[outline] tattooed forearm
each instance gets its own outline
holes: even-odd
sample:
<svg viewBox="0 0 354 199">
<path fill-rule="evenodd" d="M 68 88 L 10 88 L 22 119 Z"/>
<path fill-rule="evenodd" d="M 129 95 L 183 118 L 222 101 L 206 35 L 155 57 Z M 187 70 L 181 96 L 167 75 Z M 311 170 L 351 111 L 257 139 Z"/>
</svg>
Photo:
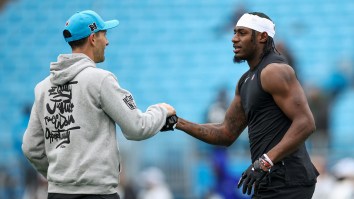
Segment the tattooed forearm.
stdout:
<svg viewBox="0 0 354 199">
<path fill-rule="evenodd" d="M 228 146 L 232 144 L 238 136 L 240 134 L 234 134 L 226 130 L 224 125 L 219 123 L 200 124 L 196 124 L 185 120 L 183 118 L 179 118 L 178 124 L 177 125 L 177 129 L 181 130 L 194 137 L 209 144 L 218 145 Z"/>
<path fill-rule="evenodd" d="M 199 128 L 200 139 L 201 140 L 205 141 L 211 144 L 222 145 L 223 143 L 224 137 L 220 129 L 221 129 L 221 124 L 203 124 L 205 125 L 200 125 Z"/>
<path fill-rule="evenodd" d="M 182 118 L 179 118 L 176 128 L 183 131 L 192 136 L 202 141 L 215 145 L 221 145 L 228 146 L 232 144 L 239 136 L 247 126 L 247 122 L 246 118 L 241 102 L 240 98 L 237 94 L 230 106 L 226 112 L 224 122 L 222 123 L 218 123 L 198 124 L 190 122 Z"/>
</svg>

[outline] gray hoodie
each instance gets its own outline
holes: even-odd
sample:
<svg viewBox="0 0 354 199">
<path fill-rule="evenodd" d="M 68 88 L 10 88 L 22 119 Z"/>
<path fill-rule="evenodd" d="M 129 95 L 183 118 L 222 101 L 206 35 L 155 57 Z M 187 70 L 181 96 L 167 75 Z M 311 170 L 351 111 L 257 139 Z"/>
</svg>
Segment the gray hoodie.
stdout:
<svg viewBox="0 0 354 199">
<path fill-rule="evenodd" d="M 138 109 L 130 92 L 121 88 L 115 76 L 110 72 L 97 68 L 94 62 L 84 54 L 65 54 L 59 56 L 57 62 L 51 63 L 50 68 L 50 75 L 35 86 L 35 101 L 33 105 L 28 126 L 23 138 L 22 150 L 31 163 L 43 176 L 48 177 L 48 193 L 89 194 L 108 194 L 115 193 L 119 181 L 120 161 L 116 137 L 116 123 L 120 127 L 125 137 L 130 140 L 143 140 L 155 135 L 162 127 L 166 121 L 167 109 L 157 105 L 149 106 L 145 113 Z"/>
</svg>

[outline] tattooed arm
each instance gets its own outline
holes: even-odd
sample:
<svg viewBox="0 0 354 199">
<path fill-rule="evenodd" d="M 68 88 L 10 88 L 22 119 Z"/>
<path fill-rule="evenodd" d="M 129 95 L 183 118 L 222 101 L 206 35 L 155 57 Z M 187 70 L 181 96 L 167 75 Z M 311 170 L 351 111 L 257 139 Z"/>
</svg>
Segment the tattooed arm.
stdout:
<svg viewBox="0 0 354 199">
<path fill-rule="evenodd" d="M 247 125 L 245 114 L 241 104 L 241 99 L 237 90 L 236 95 L 226 113 L 223 123 L 218 123 L 198 124 L 190 122 L 182 118 L 179 118 L 177 123 L 176 128 L 183 131 L 192 136 L 200 140 L 210 144 L 217 145 L 229 146 L 236 140 L 246 127 Z"/>
</svg>

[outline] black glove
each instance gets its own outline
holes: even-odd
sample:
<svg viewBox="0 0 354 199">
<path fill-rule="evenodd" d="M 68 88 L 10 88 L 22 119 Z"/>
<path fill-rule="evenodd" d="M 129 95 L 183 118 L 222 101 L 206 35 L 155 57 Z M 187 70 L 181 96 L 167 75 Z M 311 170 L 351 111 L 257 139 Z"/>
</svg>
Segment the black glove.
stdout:
<svg viewBox="0 0 354 199">
<path fill-rule="evenodd" d="M 170 116 L 166 118 L 166 122 L 165 124 L 160 131 L 168 131 L 172 130 L 173 131 L 178 120 L 178 119 L 177 115 L 174 115 Z"/>
<path fill-rule="evenodd" d="M 254 185 L 254 190 L 257 190 L 258 188 L 259 182 L 269 173 L 265 171 L 261 168 L 261 166 L 259 160 L 257 160 L 252 164 L 251 164 L 245 172 L 243 172 L 241 177 L 238 183 L 238 188 L 240 188 L 243 184 L 243 189 L 242 191 L 244 195 L 247 191 L 248 196 L 249 195 L 251 194 L 252 188 Z"/>
</svg>

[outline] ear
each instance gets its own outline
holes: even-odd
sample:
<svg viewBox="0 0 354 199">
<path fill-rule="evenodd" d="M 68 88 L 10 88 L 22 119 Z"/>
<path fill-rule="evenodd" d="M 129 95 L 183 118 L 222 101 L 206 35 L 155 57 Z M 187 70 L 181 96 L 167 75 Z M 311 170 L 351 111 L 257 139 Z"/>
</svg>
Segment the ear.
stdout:
<svg viewBox="0 0 354 199">
<path fill-rule="evenodd" d="M 91 45 L 95 45 L 95 42 L 96 38 L 94 33 L 92 33 L 88 38 L 88 40 Z"/>
<path fill-rule="evenodd" d="M 267 42 L 268 36 L 269 35 L 265 32 L 263 32 L 259 34 L 260 38 L 260 42 L 263 43 Z"/>
</svg>

